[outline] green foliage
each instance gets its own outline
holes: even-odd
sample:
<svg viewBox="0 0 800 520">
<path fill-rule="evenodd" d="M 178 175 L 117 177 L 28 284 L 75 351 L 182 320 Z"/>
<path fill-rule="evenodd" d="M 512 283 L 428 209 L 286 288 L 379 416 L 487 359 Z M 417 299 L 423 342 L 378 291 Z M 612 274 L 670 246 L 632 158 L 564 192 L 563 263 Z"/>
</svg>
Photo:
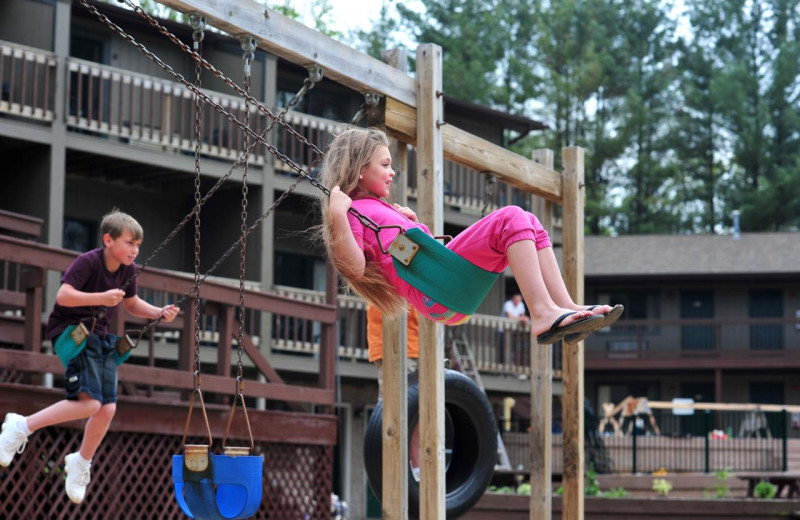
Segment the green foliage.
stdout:
<svg viewBox="0 0 800 520">
<path fill-rule="evenodd" d="M 631 494 L 621 487 L 617 488 L 611 488 L 606 491 L 601 491 L 597 478 L 597 474 L 592 463 L 586 470 L 585 481 L 584 495 L 588 497 L 601 497 L 616 498 L 625 497 Z M 563 496 L 563 486 L 559 486 L 555 492 L 556 495 Z"/>
<path fill-rule="evenodd" d="M 652 488 L 659 496 L 668 496 L 673 488 L 673 486 L 671 482 L 663 478 L 657 478 L 653 480 Z"/>
<path fill-rule="evenodd" d="M 613 488 L 613 487 L 606 491 L 601 495 L 608 498 L 623 498 L 631 495 L 625 489 L 621 487 Z"/>
<path fill-rule="evenodd" d="M 343 39 L 344 35 L 339 31 L 335 30 L 330 27 L 330 19 L 332 12 L 332 8 L 330 0 L 315 0 L 311 3 L 310 10 L 310 14 L 314 24 L 313 28 L 317 31 L 325 35 L 338 40 Z M 283 4 L 279 4 L 270 2 L 265 2 L 268 7 L 291 19 L 302 21 L 303 14 L 294 7 L 297 3 L 290 0 L 284 0 Z"/>
<path fill-rule="evenodd" d="M 769 482 L 762 480 L 754 488 L 754 497 L 759 498 L 766 499 L 770 499 L 774 498 L 777 492 L 777 486 Z"/>
<path fill-rule="evenodd" d="M 301 17 L 301 13 L 294 8 L 291 4 L 289 0 L 286 0 L 284 4 L 268 5 L 268 7 L 285 16 L 294 20 L 299 20 Z"/>
<path fill-rule="evenodd" d="M 531 493 L 531 488 L 530 483 L 523 483 L 518 486 L 516 490 L 516 494 L 523 495 L 530 495 Z"/>
<path fill-rule="evenodd" d="M 526 0 L 420 0 L 425 10 L 421 13 L 403 3 L 397 3 L 400 30 L 418 43 L 433 43 L 441 46 L 443 51 L 443 89 L 448 96 L 513 112 L 520 112 L 537 91 L 540 80 L 534 73 L 534 53 L 533 13 Z"/>
<path fill-rule="evenodd" d="M 597 478 L 597 474 L 594 469 L 594 465 L 590 463 L 590 464 L 586 471 L 585 478 L 585 488 L 584 492 L 585 496 L 604 496 L 600 489 L 599 484 Z"/>
<path fill-rule="evenodd" d="M 686 0 L 680 13 L 671 2 L 657 0 L 422 0 L 412 2 L 386 0 L 372 30 L 357 32 L 358 46 L 377 58 L 384 49 L 395 46 L 398 33 L 408 42 L 439 44 L 443 50 L 443 82 L 446 95 L 547 122 L 551 130 L 518 140 L 512 149 L 526 157 L 534 147 L 556 149 L 556 169 L 560 169 L 560 147 L 577 145 L 586 148 L 586 231 L 592 234 L 720 232 L 731 225 L 731 210 L 740 209 L 742 231 L 789 230 L 800 228 L 800 100 L 797 86 L 800 82 L 800 11 L 797 1 Z M 316 12 L 324 19 L 326 0 L 320 0 Z"/>
<path fill-rule="evenodd" d="M 730 486 L 726 483 L 730 473 L 730 468 L 727 467 L 715 473 L 715 482 L 712 488 L 704 490 L 704 496 L 708 498 L 723 498 L 727 497 L 730 491 Z"/>
<path fill-rule="evenodd" d="M 509 486 L 504 486 L 500 487 L 496 486 L 490 486 L 489 489 L 492 492 L 500 494 L 513 494 L 515 493 L 515 489 L 513 487 Z"/>
</svg>

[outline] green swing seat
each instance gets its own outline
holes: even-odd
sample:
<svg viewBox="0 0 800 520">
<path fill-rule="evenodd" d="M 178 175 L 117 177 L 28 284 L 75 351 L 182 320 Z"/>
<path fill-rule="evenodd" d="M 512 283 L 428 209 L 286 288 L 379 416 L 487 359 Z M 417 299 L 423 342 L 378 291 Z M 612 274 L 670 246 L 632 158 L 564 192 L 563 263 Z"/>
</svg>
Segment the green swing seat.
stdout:
<svg viewBox="0 0 800 520">
<path fill-rule="evenodd" d="M 429 298 L 453 311 L 467 315 L 473 315 L 501 274 L 484 270 L 458 255 L 419 228 L 412 228 L 398 234 L 389 249 L 395 267 L 400 278 L 419 290 Z"/>
</svg>

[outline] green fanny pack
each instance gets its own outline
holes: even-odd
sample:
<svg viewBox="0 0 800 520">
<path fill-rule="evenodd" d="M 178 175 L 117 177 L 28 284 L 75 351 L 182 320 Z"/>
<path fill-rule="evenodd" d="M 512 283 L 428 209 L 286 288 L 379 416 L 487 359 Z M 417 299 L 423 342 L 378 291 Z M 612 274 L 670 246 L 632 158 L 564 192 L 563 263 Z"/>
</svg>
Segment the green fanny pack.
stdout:
<svg viewBox="0 0 800 520">
<path fill-rule="evenodd" d="M 55 353 L 66 368 L 71 360 L 82 352 L 86 346 L 90 332 L 82 322 L 78 324 L 68 326 L 56 340 L 54 346 Z M 123 342 L 128 339 L 124 336 L 116 340 L 115 349 L 115 363 L 118 366 L 125 362 L 131 355 L 131 351 L 129 342 L 127 350 Z"/>
</svg>

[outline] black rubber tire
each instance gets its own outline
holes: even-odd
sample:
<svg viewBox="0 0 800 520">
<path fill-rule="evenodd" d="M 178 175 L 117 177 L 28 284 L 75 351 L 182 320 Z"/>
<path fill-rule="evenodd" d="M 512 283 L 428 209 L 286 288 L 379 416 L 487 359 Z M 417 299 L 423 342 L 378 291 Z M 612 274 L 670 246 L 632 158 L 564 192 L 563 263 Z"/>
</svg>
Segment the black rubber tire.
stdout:
<svg viewBox="0 0 800 520">
<path fill-rule="evenodd" d="M 497 459 L 497 426 L 493 410 L 485 393 L 469 378 L 457 371 L 445 370 L 444 383 L 445 392 L 446 514 L 447 519 L 457 518 L 469 511 L 484 493 L 491 480 Z M 379 401 L 368 423 L 364 444 L 364 463 L 370 486 L 380 501 L 382 495 L 382 401 Z M 417 374 L 411 374 L 408 383 L 408 406 L 409 440 L 418 422 L 419 414 L 419 388 Z M 408 491 L 409 518 L 419 518 L 420 484 L 414 477 L 409 466 Z"/>
</svg>

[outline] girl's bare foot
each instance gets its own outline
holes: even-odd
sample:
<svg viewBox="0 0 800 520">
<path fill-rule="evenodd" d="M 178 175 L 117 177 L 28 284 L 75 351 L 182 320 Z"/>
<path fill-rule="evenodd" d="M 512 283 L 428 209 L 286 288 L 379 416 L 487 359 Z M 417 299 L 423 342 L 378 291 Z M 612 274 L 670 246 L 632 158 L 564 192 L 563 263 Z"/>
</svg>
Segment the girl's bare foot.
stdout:
<svg viewBox="0 0 800 520">
<path fill-rule="evenodd" d="M 599 315 L 603 316 L 607 315 L 611 311 L 613 307 L 609 305 L 576 305 L 572 308 L 575 310 L 583 310 L 591 312 L 592 315 Z"/>
</svg>

